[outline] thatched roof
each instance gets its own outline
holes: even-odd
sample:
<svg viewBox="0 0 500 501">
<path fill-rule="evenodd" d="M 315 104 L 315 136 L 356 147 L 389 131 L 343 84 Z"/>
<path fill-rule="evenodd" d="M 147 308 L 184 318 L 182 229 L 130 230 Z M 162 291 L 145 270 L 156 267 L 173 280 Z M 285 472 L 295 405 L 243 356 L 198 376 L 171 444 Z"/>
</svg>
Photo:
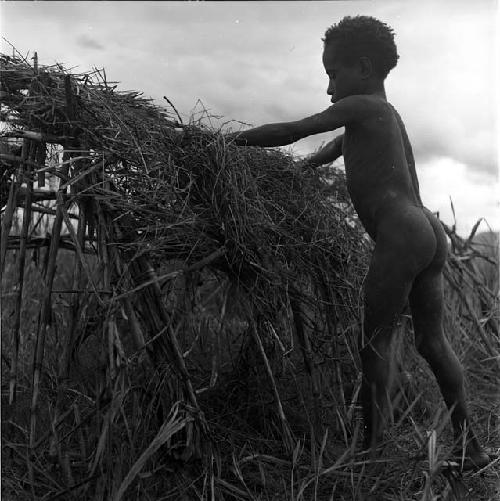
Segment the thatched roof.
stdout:
<svg viewBox="0 0 500 501">
<path fill-rule="evenodd" d="M 341 171 L 330 172 L 328 178 L 298 170 L 292 157 L 279 150 L 237 147 L 227 141 L 223 131 L 212 129 L 199 121 L 182 124 L 173 107 L 163 108 L 135 92 L 120 92 L 99 71 L 70 75 L 59 66 L 34 68 L 21 59 L 2 55 L 2 119 L 7 125 L 2 136 L 23 139 L 25 146 L 15 154 L 3 154 L 4 165 L 18 168 L 4 219 L 4 227 L 14 205 L 35 201 L 42 191 L 30 184 L 23 188 L 19 182 L 29 179 L 42 185 L 45 171 L 60 179 L 59 190 L 55 193 L 60 223 L 55 232 L 65 223 L 78 258 L 79 274 L 87 274 L 89 291 L 94 290 L 100 304 L 109 309 L 103 323 L 112 321 L 118 303 L 127 298 L 142 320 L 146 343 L 156 336 L 168 323 L 170 335 L 164 356 L 177 366 L 182 379 L 190 385 L 169 313 L 161 304 L 161 287 L 181 274 L 204 270 L 220 284 L 229 284 L 236 292 L 230 297 L 245 322 L 269 323 L 278 336 L 289 337 L 290 317 L 276 312 L 291 312 L 290 303 L 309 308 L 311 317 L 326 318 L 334 308 L 337 322 L 350 324 L 353 312 L 358 309 L 357 293 L 364 273 L 367 244 L 348 201 Z M 97 284 L 83 253 L 94 247 L 104 270 L 104 283 Z M 73 227 L 67 209 L 78 206 L 78 224 Z M 182 263 L 176 270 L 161 274 L 160 270 L 170 263 Z M 152 294 L 155 298 L 156 316 L 147 314 Z M 54 156 L 53 144 L 63 148 L 63 157 Z M 52 262 L 56 261 L 58 241 L 51 248 Z M 193 405 L 195 400 L 192 388 L 188 389 Z M 52 288 L 50 272 L 47 287 Z"/>
<path fill-rule="evenodd" d="M 116 243 L 145 252 L 167 259 L 183 259 L 189 266 L 220 250 L 225 255 L 217 262 L 223 271 L 242 279 L 242 271 L 255 278 L 265 271 L 281 274 L 289 268 L 323 275 L 328 282 L 334 276 L 350 275 L 344 264 L 351 252 L 349 242 L 359 239 L 359 230 L 353 230 L 351 214 L 334 202 L 347 202 L 341 174 L 336 172 L 333 187 L 317 177 L 297 171 L 291 157 L 279 151 L 256 148 L 239 148 L 226 143 L 223 132 L 206 129 L 200 122 L 182 125 L 184 133 L 180 134 L 173 129 L 177 121 L 167 109 L 159 107 L 136 92 L 120 92 L 104 80 L 101 72 L 71 76 L 71 94 L 65 86 L 66 73 L 58 67 L 40 68 L 37 73 L 23 61 L 2 56 L 3 119 L 13 128 L 3 135 L 26 137 L 29 129 L 47 142 L 61 144 L 67 151 L 74 150 L 70 165 L 58 165 L 50 171 L 44 164 L 37 166 L 58 176 L 65 185 L 74 187 L 72 202 L 95 198 L 127 230 L 127 239 Z"/>
</svg>

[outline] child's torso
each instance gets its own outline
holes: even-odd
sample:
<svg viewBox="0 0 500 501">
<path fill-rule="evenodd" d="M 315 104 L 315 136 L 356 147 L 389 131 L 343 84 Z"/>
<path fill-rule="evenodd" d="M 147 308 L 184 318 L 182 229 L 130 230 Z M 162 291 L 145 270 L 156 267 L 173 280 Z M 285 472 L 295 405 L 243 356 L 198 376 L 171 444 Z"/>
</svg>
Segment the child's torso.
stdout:
<svg viewBox="0 0 500 501">
<path fill-rule="evenodd" d="M 343 143 L 343 151 L 348 189 L 355 208 L 367 232 L 375 239 L 377 227 L 386 217 L 393 217 L 398 212 L 404 212 L 405 206 L 422 207 L 417 189 L 412 182 L 412 177 L 407 159 L 409 144 L 402 122 L 391 105 L 385 102 L 377 116 L 364 121 L 346 125 Z M 414 162 L 412 157 L 409 161 Z"/>
</svg>

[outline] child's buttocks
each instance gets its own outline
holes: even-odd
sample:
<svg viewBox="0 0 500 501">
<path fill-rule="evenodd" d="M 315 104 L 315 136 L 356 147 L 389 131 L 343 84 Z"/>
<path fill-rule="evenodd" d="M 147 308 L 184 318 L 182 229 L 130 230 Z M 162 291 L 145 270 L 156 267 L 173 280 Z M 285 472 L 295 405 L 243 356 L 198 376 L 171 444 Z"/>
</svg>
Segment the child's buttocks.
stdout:
<svg viewBox="0 0 500 501">
<path fill-rule="evenodd" d="M 393 205 L 392 210 L 385 211 L 381 214 L 377 223 L 374 238 L 379 249 L 384 249 L 396 259 L 404 259 L 411 263 L 415 271 L 423 269 L 433 262 L 437 254 L 441 254 L 442 241 L 425 208 L 405 203 Z"/>
</svg>

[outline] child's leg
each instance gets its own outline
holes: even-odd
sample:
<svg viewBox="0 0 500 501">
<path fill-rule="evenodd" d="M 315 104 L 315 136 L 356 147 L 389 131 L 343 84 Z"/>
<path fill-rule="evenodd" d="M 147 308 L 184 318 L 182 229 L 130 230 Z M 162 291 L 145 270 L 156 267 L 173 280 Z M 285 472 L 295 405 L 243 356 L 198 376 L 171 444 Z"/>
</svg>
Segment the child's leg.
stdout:
<svg viewBox="0 0 500 501">
<path fill-rule="evenodd" d="M 359 342 L 360 354 L 362 364 L 363 378 L 360 396 L 362 407 L 365 431 L 364 436 L 364 447 L 369 448 L 377 443 L 385 426 L 393 376 L 393 355 L 391 351 L 392 340 L 395 324 L 407 300 L 411 282 L 411 274 L 405 268 L 405 262 L 392 251 L 391 246 L 386 246 L 378 240 L 365 283 L 365 311 L 362 337 Z"/>
<path fill-rule="evenodd" d="M 363 374 L 363 381 L 361 391 L 361 399 L 365 428 L 365 446 L 371 447 L 379 440 L 385 424 L 393 373 L 393 357 L 391 351 L 391 343 L 395 324 L 406 303 L 414 278 L 432 262 L 436 252 L 436 238 L 433 228 L 422 210 L 415 207 L 403 205 L 395 208 L 377 227 L 377 240 L 369 271 L 365 283 L 365 298 L 364 339 L 359 343 Z"/>
<path fill-rule="evenodd" d="M 435 376 L 447 406 L 452 409 L 451 419 L 457 441 L 461 440 L 463 433 L 467 429 L 467 456 L 479 466 L 488 463 L 488 458 L 481 448 L 470 426 L 465 398 L 465 394 L 462 367 L 446 338 L 443 331 L 442 321 L 443 313 L 443 279 L 440 267 L 431 266 L 415 279 L 410 295 L 410 301 L 417 348 L 419 352 L 429 364 Z"/>
</svg>

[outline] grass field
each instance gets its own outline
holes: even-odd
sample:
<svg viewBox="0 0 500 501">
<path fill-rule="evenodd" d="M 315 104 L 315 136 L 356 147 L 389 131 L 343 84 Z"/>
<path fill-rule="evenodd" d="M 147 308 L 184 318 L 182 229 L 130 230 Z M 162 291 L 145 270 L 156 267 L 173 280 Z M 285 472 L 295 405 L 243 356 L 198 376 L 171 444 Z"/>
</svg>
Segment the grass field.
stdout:
<svg viewBox="0 0 500 501">
<path fill-rule="evenodd" d="M 170 397 L 179 390 L 170 386 L 168 365 L 153 371 L 133 346 L 123 346 L 117 357 L 115 377 L 110 381 L 106 331 L 89 312 L 85 335 L 74 356 L 58 411 L 57 403 L 61 382 L 57 377 L 64 336 L 70 321 L 71 294 L 53 292 L 52 322 L 47 340 L 40 414 L 41 441 L 32 459 L 27 456 L 33 355 L 40 298 L 43 294 L 40 267 L 45 255 L 42 249 L 36 259 L 30 255 L 26 266 L 23 302 L 18 394 L 15 406 L 8 403 L 10 344 L 15 293 L 15 252 L 10 252 L 2 291 L 2 487 L 5 498 L 20 499 L 59 495 L 60 499 L 113 499 L 128 473 L 135 472 L 123 499 L 364 499 L 391 499 L 406 500 L 459 499 L 495 500 L 499 494 L 498 462 L 481 472 L 454 479 L 439 467 L 452 443 L 445 409 L 431 373 L 413 349 L 410 319 L 404 316 L 398 332 L 400 360 L 408 375 L 402 381 L 405 393 L 394 425 L 388 430 L 382 456 L 374 463 L 359 455 L 360 414 L 356 399 L 360 378 L 357 356 L 352 352 L 357 325 L 345 326 L 344 338 L 337 340 L 311 338 L 320 395 L 318 404 L 313 397 L 310 379 L 296 350 L 261 331 L 290 432 L 291 444 L 286 444 L 273 392 L 261 357 L 252 344 L 245 346 L 246 326 L 235 311 L 227 314 L 234 317 L 221 331 L 218 322 L 222 292 L 212 291 L 209 280 L 198 286 L 198 298 L 203 297 L 205 305 L 190 315 L 195 339 L 183 339 L 183 349 L 191 350 L 190 372 L 196 383 L 199 401 L 210 429 L 208 435 L 192 426 L 190 412 Z M 470 406 L 482 443 L 494 450 L 498 447 L 499 377 L 497 362 L 487 356 L 460 298 L 454 291 L 447 291 L 446 331 L 466 370 Z M 54 291 L 69 289 L 75 264 L 73 252 L 60 251 Z M 127 323 L 122 320 L 119 337 L 127 342 Z M 332 362 L 338 349 L 342 363 Z M 97 261 L 89 255 L 89 261 L 94 267 Z M 89 303 L 87 312 L 98 307 Z M 91 469 L 100 460 L 97 472 Z M 80 488 L 78 482 L 87 479 Z"/>
</svg>

